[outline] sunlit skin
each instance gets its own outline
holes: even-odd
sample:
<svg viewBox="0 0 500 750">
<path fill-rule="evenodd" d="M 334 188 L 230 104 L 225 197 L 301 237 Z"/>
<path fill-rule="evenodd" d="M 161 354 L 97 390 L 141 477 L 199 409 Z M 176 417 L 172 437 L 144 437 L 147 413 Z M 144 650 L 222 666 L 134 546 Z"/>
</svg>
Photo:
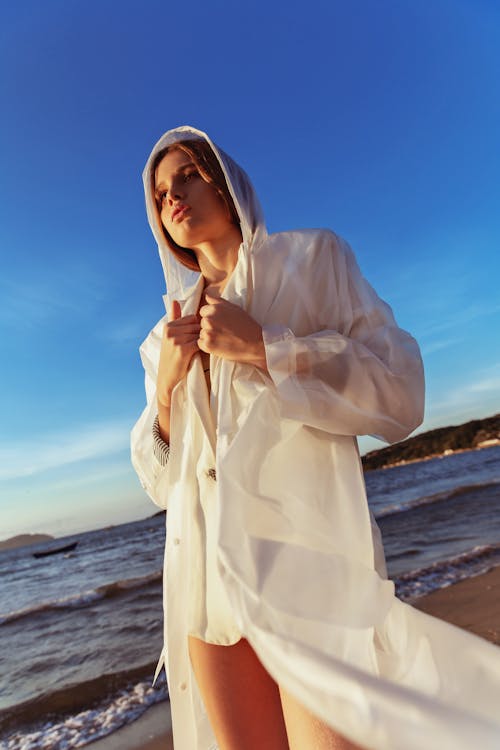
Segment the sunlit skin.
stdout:
<svg viewBox="0 0 500 750">
<path fill-rule="evenodd" d="M 188 154 L 178 149 L 166 154 L 157 167 L 155 175 L 155 193 L 160 209 L 160 216 L 163 224 L 174 241 L 179 245 L 193 250 L 199 260 L 201 271 L 208 284 L 219 284 L 230 275 L 236 264 L 238 249 L 242 239 L 240 229 L 232 223 L 228 208 L 213 186 L 200 175 Z M 184 206 L 185 210 L 174 216 L 175 210 Z"/>
<path fill-rule="evenodd" d="M 171 394 L 175 386 L 186 374 L 193 356 L 200 354 L 206 372 L 211 354 L 256 366 L 267 372 L 266 359 L 261 326 L 241 308 L 219 297 L 235 267 L 242 236 L 239 228 L 232 223 L 228 208 L 213 186 L 199 174 L 189 155 L 179 149 L 167 153 L 157 167 L 155 175 L 155 194 L 163 225 L 177 244 L 195 252 L 205 283 L 198 315 L 182 316 L 179 301 L 173 301 L 169 322 L 164 326 L 157 383 L 158 415 L 162 439 L 169 442 Z M 190 659 L 220 750 L 301 750 L 361 750 L 315 717 L 272 679 L 245 638 L 230 646 L 217 646 L 188 635 Z"/>
<path fill-rule="evenodd" d="M 240 229 L 232 223 L 228 208 L 213 186 L 201 176 L 188 154 L 179 149 L 168 152 L 155 169 L 155 193 L 162 223 L 174 241 L 181 246 L 191 249 L 196 255 L 205 283 L 205 287 L 198 315 L 181 316 L 180 304 L 174 300 L 170 313 L 170 320 L 164 327 L 157 383 L 158 412 L 161 436 L 168 443 L 170 433 L 170 403 L 174 387 L 186 374 L 191 360 L 196 353 L 213 354 L 223 358 L 255 365 L 267 371 L 261 326 L 241 308 L 219 297 L 236 264 L 242 238 Z"/>
</svg>

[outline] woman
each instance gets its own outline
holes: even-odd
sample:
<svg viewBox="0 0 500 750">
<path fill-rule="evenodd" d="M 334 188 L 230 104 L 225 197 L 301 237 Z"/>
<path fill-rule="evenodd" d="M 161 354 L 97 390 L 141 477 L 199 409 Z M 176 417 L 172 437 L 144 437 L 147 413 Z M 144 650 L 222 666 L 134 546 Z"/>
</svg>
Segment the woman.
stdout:
<svg viewBox="0 0 500 750">
<path fill-rule="evenodd" d="M 132 433 L 132 461 L 153 502 L 169 510 L 164 582 L 165 644 L 156 673 L 166 664 L 176 750 L 316 748 L 419 750 L 425 748 L 497 747 L 500 661 L 496 647 L 396 600 L 392 582 L 387 580 L 380 534 L 368 508 L 355 435 L 369 433 L 390 441 L 401 440 L 420 423 L 423 409 L 423 373 L 417 343 L 397 326 L 390 310 L 361 276 L 352 252 L 343 240 L 328 230 L 306 230 L 267 235 L 258 201 L 246 174 L 201 131 L 186 126 L 167 132 L 155 146 L 144 171 L 147 212 L 165 272 L 169 318 L 162 318 L 141 347 L 148 404 Z"/>
</svg>

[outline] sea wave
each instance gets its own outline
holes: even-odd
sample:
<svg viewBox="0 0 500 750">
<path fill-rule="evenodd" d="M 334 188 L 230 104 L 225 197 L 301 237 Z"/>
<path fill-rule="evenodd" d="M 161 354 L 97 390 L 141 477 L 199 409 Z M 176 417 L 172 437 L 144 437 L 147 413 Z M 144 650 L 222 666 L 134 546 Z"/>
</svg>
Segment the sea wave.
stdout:
<svg viewBox="0 0 500 750">
<path fill-rule="evenodd" d="M 129 590 L 146 586 L 152 583 L 160 582 L 162 578 L 162 571 L 157 571 L 148 575 L 125 579 L 103 584 L 95 588 L 67 596 L 39 603 L 32 606 L 0 615 L 0 625 L 4 625 L 17 620 L 33 616 L 47 611 L 65 609 L 75 609 L 86 606 L 96 601 L 122 595 Z"/>
<path fill-rule="evenodd" d="M 374 511 L 376 519 L 384 518 L 414 509 L 421 506 L 447 501 L 462 495 L 484 490 L 493 487 L 500 485 L 500 479 L 495 479 L 485 482 L 476 483 L 453 488 L 417 498 L 406 502 L 396 503 L 385 506 L 379 510 Z"/>
<path fill-rule="evenodd" d="M 137 685 L 151 686 L 156 663 L 149 663 L 130 669 L 103 674 L 93 678 L 45 692 L 21 703 L 10 705 L 0 710 L 0 731 L 3 739 L 6 735 L 10 736 L 15 731 L 21 731 L 28 727 L 38 726 L 45 723 L 46 716 L 66 718 L 86 710 L 90 706 L 98 706 L 99 710 L 104 706 L 112 705 L 119 697 L 127 696 L 132 693 Z M 160 688 L 165 681 L 164 675 L 157 683 Z"/>
<path fill-rule="evenodd" d="M 434 590 L 447 587 L 461 580 L 481 574 L 500 564 L 500 544 L 478 546 L 445 560 L 436 562 L 428 566 L 404 573 L 394 578 L 396 594 L 401 600 L 406 601 L 414 599 L 429 593 Z"/>
<path fill-rule="evenodd" d="M 84 746 L 115 731 L 121 727 L 136 720 L 151 706 L 168 698 L 168 692 L 165 680 L 153 688 L 150 680 L 137 682 L 117 692 L 91 708 L 37 724 L 35 715 L 27 711 L 25 725 L 18 722 L 16 728 L 3 735 L 0 741 L 0 750 L 65 750 Z M 20 728 L 29 724 L 33 727 L 27 730 Z"/>
</svg>

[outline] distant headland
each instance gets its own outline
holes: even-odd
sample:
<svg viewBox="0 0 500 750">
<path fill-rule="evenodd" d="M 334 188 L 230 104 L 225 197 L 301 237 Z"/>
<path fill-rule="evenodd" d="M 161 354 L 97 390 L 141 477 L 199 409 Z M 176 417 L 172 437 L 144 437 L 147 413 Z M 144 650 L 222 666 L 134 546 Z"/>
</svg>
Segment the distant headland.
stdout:
<svg viewBox="0 0 500 750">
<path fill-rule="evenodd" d="M 461 425 L 451 426 L 434 429 L 387 447 L 370 452 L 363 456 L 361 460 L 365 471 L 400 465 L 452 454 L 458 452 L 480 449 L 500 444 L 500 414 L 491 417 L 470 421 Z M 55 539 L 50 534 L 22 534 L 0 541 L 0 551 L 29 545 L 38 544 Z M 166 514 L 164 510 L 156 512 L 153 517 Z"/>
<path fill-rule="evenodd" d="M 0 542 L 0 550 L 11 549 L 28 545 L 37 544 L 54 539 L 53 536 L 46 534 L 22 534 L 10 538 Z"/>
<path fill-rule="evenodd" d="M 444 427 L 428 431 L 390 446 L 370 452 L 363 456 L 362 461 L 365 471 L 393 466 L 451 454 L 457 452 L 479 449 L 495 445 L 500 445 L 500 414 L 491 417 L 470 421 L 460 425 Z"/>
</svg>

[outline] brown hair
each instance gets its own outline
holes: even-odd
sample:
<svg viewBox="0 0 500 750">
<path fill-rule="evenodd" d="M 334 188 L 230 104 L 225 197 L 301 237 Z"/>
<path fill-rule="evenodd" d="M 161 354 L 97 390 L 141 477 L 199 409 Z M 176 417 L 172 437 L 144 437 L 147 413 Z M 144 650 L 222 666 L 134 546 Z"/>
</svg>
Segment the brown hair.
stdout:
<svg viewBox="0 0 500 750">
<path fill-rule="evenodd" d="M 175 150 L 183 151 L 190 157 L 204 180 L 213 186 L 226 205 L 233 223 L 239 227 L 240 221 L 223 172 L 219 162 L 210 145 L 205 140 L 187 140 L 177 142 L 159 151 L 154 160 L 151 173 L 152 177 L 152 193 L 155 197 L 155 170 L 166 154 Z M 194 251 L 188 248 L 184 248 L 175 243 L 166 230 L 160 220 L 160 224 L 167 243 L 171 251 L 182 264 L 192 270 L 199 271 L 200 268 Z M 159 214 L 161 207 L 155 198 L 155 202 Z"/>
</svg>

